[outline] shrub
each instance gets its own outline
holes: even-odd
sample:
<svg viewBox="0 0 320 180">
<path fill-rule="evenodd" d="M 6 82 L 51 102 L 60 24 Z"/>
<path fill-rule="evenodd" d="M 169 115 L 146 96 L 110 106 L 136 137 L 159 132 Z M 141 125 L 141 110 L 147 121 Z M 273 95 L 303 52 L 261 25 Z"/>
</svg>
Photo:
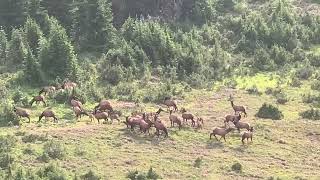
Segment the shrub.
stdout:
<svg viewBox="0 0 320 180">
<path fill-rule="evenodd" d="M 271 95 L 275 96 L 281 93 L 282 91 L 283 90 L 278 87 L 276 88 L 272 88 L 268 87 L 268 89 L 267 87 L 265 92 L 267 95 Z"/>
<path fill-rule="evenodd" d="M 245 90 L 250 94 L 259 95 L 263 94 L 261 92 L 260 93 L 258 89 L 255 85 Z"/>
<path fill-rule="evenodd" d="M 294 79 L 293 77 L 290 83 L 290 86 L 295 87 L 299 87 L 303 84 L 302 83 L 298 78 L 294 77 Z"/>
<path fill-rule="evenodd" d="M 68 102 L 70 94 L 70 92 L 66 91 L 58 91 L 54 96 L 54 101 L 55 99 L 56 103 L 63 104 Z"/>
<path fill-rule="evenodd" d="M 20 125 L 20 121 L 18 117 L 16 115 L 13 110 L 13 107 L 9 104 L 7 104 L 5 103 L 0 112 L 0 125 L 5 126 L 10 126 L 15 125 L 19 126 Z"/>
<path fill-rule="evenodd" d="M 80 175 L 80 179 L 87 180 L 98 180 L 102 178 L 97 175 L 91 170 L 85 174 L 81 176 Z"/>
<path fill-rule="evenodd" d="M 276 94 L 277 102 L 277 103 L 282 104 L 284 104 L 288 102 L 288 99 L 286 95 L 282 93 L 281 93 L 277 95 Z"/>
<path fill-rule="evenodd" d="M 131 180 L 144 180 L 149 179 L 156 180 L 162 178 L 153 170 L 152 166 L 148 171 L 147 173 L 136 171 L 138 170 L 133 171 L 129 171 L 127 175 L 127 178 Z"/>
<path fill-rule="evenodd" d="M 310 94 L 303 94 L 302 97 L 302 102 L 305 103 L 316 103 L 320 102 L 320 96 L 318 95 L 312 94 L 308 93 Z"/>
<path fill-rule="evenodd" d="M 319 109 L 315 109 L 311 108 L 313 109 L 307 110 L 305 111 L 300 113 L 299 115 L 303 118 L 313 120 L 320 120 L 320 111 Z"/>
<path fill-rule="evenodd" d="M 257 113 L 256 116 L 260 118 L 271 119 L 275 120 L 279 120 L 283 118 L 283 115 L 281 111 L 276 107 L 270 104 L 268 104 L 264 103 Z"/>
<path fill-rule="evenodd" d="M 231 167 L 232 171 L 238 172 L 238 173 L 242 172 L 242 165 L 238 162 L 234 163 Z"/>
<path fill-rule="evenodd" d="M 22 141 L 25 143 L 33 143 L 37 141 L 47 141 L 47 136 L 35 134 L 30 134 L 22 137 Z"/>
<path fill-rule="evenodd" d="M 123 78 L 124 72 L 121 66 L 110 66 L 105 68 L 103 73 L 102 74 L 102 79 L 113 85 L 117 85 Z"/>
<path fill-rule="evenodd" d="M 9 168 L 9 166 L 13 163 L 14 159 L 11 155 L 7 153 L 2 153 L 4 154 L 0 154 L 0 168 L 5 169 Z"/>
<path fill-rule="evenodd" d="M 12 99 L 15 105 L 16 104 L 26 106 L 28 105 L 28 100 L 25 94 L 19 90 L 17 91 L 13 94 Z"/>
<path fill-rule="evenodd" d="M 28 144 L 27 149 L 26 147 L 23 151 L 24 154 L 32 155 L 35 155 L 35 151 L 34 150 L 31 146 L 32 145 Z"/>
<path fill-rule="evenodd" d="M 148 169 L 147 178 L 149 179 L 156 180 L 161 178 L 160 175 L 159 175 L 154 171 L 152 167 L 150 167 L 149 171 Z"/>
<path fill-rule="evenodd" d="M 309 79 L 310 76 L 311 78 L 313 71 L 311 67 L 304 67 L 302 68 L 301 68 L 296 71 L 296 75 L 299 79 L 303 79 L 305 80 Z"/>
<path fill-rule="evenodd" d="M 320 91 L 320 81 L 318 80 L 314 80 L 316 81 L 313 81 L 311 85 L 311 89 L 314 90 Z"/>
<path fill-rule="evenodd" d="M 65 180 L 67 179 L 63 171 L 56 166 L 57 165 L 51 164 L 45 167 L 40 169 L 37 173 L 38 176 L 43 179 L 56 180 Z"/>
<path fill-rule="evenodd" d="M 6 136 L 0 136 L 0 153 L 9 152 L 13 149 L 12 148 L 16 146 L 17 140 L 15 136 L 8 135 Z"/>
<path fill-rule="evenodd" d="M 226 86 L 226 87 L 235 89 L 238 84 L 236 83 L 238 82 L 232 79 L 227 81 L 223 84 Z"/>
<path fill-rule="evenodd" d="M 58 142 L 51 141 L 47 143 L 44 146 L 44 151 L 43 153 L 48 155 L 50 158 L 54 159 L 58 159 L 62 160 L 66 155 L 65 148 Z"/>
<path fill-rule="evenodd" d="M 194 165 L 194 167 L 200 168 L 200 167 L 202 163 L 202 158 L 199 158 L 199 157 L 195 160 Z"/>
</svg>

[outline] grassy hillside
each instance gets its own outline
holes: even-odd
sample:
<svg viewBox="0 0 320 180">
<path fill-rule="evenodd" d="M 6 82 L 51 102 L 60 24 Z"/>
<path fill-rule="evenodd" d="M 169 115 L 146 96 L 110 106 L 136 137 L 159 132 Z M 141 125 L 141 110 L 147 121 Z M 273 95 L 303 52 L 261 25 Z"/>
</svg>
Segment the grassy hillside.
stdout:
<svg viewBox="0 0 320 180">
<path fill-rule="evenodd" d="M 261 119 L 254 116 L 262 104 L 266 102 L 275 104 L 275 98 L 262 92 L 268 87 L 275 88 L 277 80 L 268 80 L 264 74 L 249 78 L 236 80 L 241 84 L 254 82 L 263 95 L 256 95 L 248 94 L 247 91 L 227 88 L 221 85 L 216 85 L 214 91 L 194 90 L 188 93 L 183 100 L 179 100 L 179 105 L 204 118 L 204 129 L 196 130 L 187 125 L 180 131 L 176 128 L 170 128 L 168 138 L 154 136 L 152 131 L 151 136 L 142 134 L 137 131 L 133 132 L 126 128 L 124 124 L 116 122 L 112 124 L 98 124 L 85 117 L 77 123 L 68 105 L 52 106 L 60 120 L 56 125 L 50 120 L 36 124 L 37 117 L 43 109 L 42 105 L 32 108 L 32 124 L 23 123 L 21 127 L 1 128 L 1 135 L 12 135 L 19 140 L 13 151 L 15 168 L 22 166 L 35 171 L 44 166 L 51 163 L 63 170 L 66 177 L 73 178 L 75 174 L 79 176 L 91 170 L 104 179 L 126 179 L 127 172 L 137 170 L 146 172 L 151 166 L 164 179 L 265 179 L 269 178 L 292 179 L 319 179 L 320 164 L 319 157 L 320 133 L 319 128 L 320 122 L 301 119 L 298 114 L 309 107 L 302 102 L 301 94 L 311 90 L 307 82 L 300 88 L 294 88 L 283 85 L 284 93 L 288 95 L 289 102 L 284 105 L 277 105 L 284 115 L 284 119 L 278 120 Z M 219 142 L 214 139 L 209 140 L 209 134 L 213 127 L 223 126 L 223 119 L 225 115 L 233 112 L 228 100 L 229 94 L 234 94 L 235 104 L 240 104 L 248 107 L 248 117 L 242 120 L 251 124 L 255 129 L 253 143 L 242 145 L 239 132 L 235 131 L 227 136 L 227 142 Z M 66 154 L 62 160 L 56 160 L 50 159 L 48 163 L 41 160 L 44 144 L 52 141 L 57 142 L 64 147 L 62 151 Z M 122 110 L 127 114 L 133 110 L 138 108 L 132 103 L 117 101 L 112 101 L 116 109 Z M 159 106 L 155 104 L 145 104 L 145 111 L 155 111 Z M 231 167 L 238 162 L 243 166 L 241 172 L 234 171 Z M 164 113 L 159 117 L 169 127 L 168 113 Z M 25 143 L 30 135 L 37 135 L 36 141 Z M 92 108 L 94 104 L 85 104 L 85 108 Z M 198 164 L 195 168 L 195 163 L 198 158 Z M 124 122 L 124 116 L 120 119 Z"/>
</svg>

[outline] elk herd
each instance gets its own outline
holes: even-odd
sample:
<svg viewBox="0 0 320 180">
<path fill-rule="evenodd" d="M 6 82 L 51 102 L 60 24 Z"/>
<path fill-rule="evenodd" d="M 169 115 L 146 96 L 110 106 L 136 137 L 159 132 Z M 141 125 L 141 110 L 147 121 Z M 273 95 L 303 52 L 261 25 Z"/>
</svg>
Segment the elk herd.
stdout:
<svg viewBox="0 0 320 180">
<path fill-rule="evenodd" d="M 160 118 L 161 112 L 168 112 L 169 116 L 168 120 L 170 121 L 171 128 L 177 126 L 179 130 L 190 121 L 191 128 L 202 129 L 204 124 L 204 119 L 195 115 L 183 108 L 178 109 L 177 101 L 166 98 L 163 103 L 168 108 L 165 110 L 160 108 L 155 112 L 140 112 L 134 111 L 128 116 L 126 116 L 123 122 L 130 130 L 134 131 L 136 126 L 141 133 L 150 134 L 150 130 L 153 126 L 155 129 L 155 133 L 158 137 L 164 133 L 164 137 L 168 137 L 168 129 L 165 124 L 163 119 Z M 246 107 L 235 105 L 230 94 L 231 106 L 235 114 L 228 114 L 223 118 L 224 127 L 214 127 L 210 134 L 210 138 L 211 140 L 213 135 L 219 142 L 223 138 L 226 142 L 226 135 L 234 130 L 238 130 L 239 134 L 241 129 L 245 129 L 241 136 L 241 140 L 244 145 L 244 140 L 252 140 L 253 134 L 253 128 L 249 123 L 241 121 L 243 113 L 243 117 L 247 117 Z M 100 120 L 103 120 L 105 124 L 110 120 L 112 124 L 115 119 L 120 123 L 121 111 L 114 110 L 111 104 L 108 100 L 102 100 L 96 105 L 92 111 L 84 111 L 83 104 L 71 93 L 69 102 L 77 120 L 83 116 L 88 116 L 92 122 L 95 118 L 100 125 Z M 35 101 L 38 105 L 41 101 L 45 107 L 47 104 L 45 98 L 48 94 L 54 93 L 56 91 L 71 90 L 73 91 L 78 86 L 75 82 L 65 81 L 62 85 L 56 86 L 48 86 L 44 87 L 39 91 L 39 95 L 33 97 L 30 103 L 31 107 Z M 27 118 L 30 124 L 31 120 L 30 117 L 31 113 L 30 110 L 19 107 L 14 107 L 13 110 L 19 118 Z M 46 118 L 53 118 L 54 122 L 58 122 L 58 118 L 52 108 L 47 108 L 40 114 L 38 122 L 40 122 L 44 116 Z M 220 135 L 220 140 L 216 137 Z M 231 122 L 233 125 L 229 126 Z"/>
</svg>

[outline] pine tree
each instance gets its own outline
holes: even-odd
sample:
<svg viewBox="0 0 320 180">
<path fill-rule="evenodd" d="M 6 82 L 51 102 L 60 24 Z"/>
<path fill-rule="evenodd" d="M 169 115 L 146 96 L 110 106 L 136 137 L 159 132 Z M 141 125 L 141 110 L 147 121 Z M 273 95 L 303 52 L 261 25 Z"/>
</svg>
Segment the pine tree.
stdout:
<svg viewBox="0 0 320 180">
<path fill-rule="evenodd" d="M 17 29 L 14 29 L 11 36 L 11 39 L 8 46 L 7 62 L 9 66 L 10 67 L 14 68 L 14 69 L 22 67 L 24 61 L 27 53 L 27 50 L 24 43 L 23 44 L 23 39 L 21 30 Z"/>
<path fill-rule="evenodd" d="M 41 27 L 45 26 L 47 13 L 47 10 L 42 6 L 43 0 L 29 0 L 27 5 L 27 9 L 28 15 L 31 19 L 35 20 L 37 24 L 39 24 Z"/>
<path fill-rule="evenodd" d="M 0 26 L 3 26 L 7 33 L 13 27 L 17 27 L 23 24 L 27 16 L 27 11 L 26 7 L 27 0 L 1 0 L 0 3 Z"/>
<path fill-rule="evenodd" d="M 56 19 L 50 18 L 51 23 L 50 28 L 50 32 L 49 37 L 47 43 L 42 42 L 41 44 L 39 57 L 41 64 L 41 69 L 43 70 L 44 74 L 49 80 L 53 80 L 57 78 L 63 79 L 68 78 L 71 80 L 77 80 L 77 71 L 78 71 L 76 55 L 75 55 L 73 46 L 72 46 L 70 41 L 67 36 L 65 29 L 60 25 Z"/>
<path fill-rule="evenodd" d="M 35 84 L 39 84 L 41 81 L 40 65 L 37 61 L 32 52 L 32 50 L 29 46 L 25 62 L 24 71 L 24 76 L 28 82 Z"/>
<path fill-rule="evenodd" d="M 81 50 L 90 51 L 104 52 L 109 49 L 114 45 L 115 35 L 115 30 L 112 24 L 112 18 L 111 3 L 107 0 L 84 0 L 83 2 L 78 4 L 73 10 L 73 28 L 72 32 L 74 41 L 78 42 Z"/>
<path fill-rule="evenodd" d="M 36 56 L 38 55 L 38 51 L 40 39 L 43 38 L 43 34 L 40 28 L 37 23 L 33 20 L 29 18 L 28 18 L 24 26 L 24 30 L 25 40 L 26 40 L 28 44 L 31 49 L 32 53 Z"/>
<path fill-rule="evenodd" d="M 7 43 L 8 45 L 6 34 L 4 30 L 2 29 L 0 29 L 0 65 L 1 65 L 5 64 L 6 60 L 7 48 Z"/>
</svg>

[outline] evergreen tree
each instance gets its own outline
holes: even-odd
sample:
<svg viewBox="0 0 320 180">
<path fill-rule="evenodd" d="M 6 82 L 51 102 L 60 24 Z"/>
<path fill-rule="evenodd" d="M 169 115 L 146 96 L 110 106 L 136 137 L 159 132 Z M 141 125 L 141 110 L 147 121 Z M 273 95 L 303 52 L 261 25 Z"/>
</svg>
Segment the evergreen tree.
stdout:
<svg viewBox="0 0 320 180">
<path fill-rule="evenodd" d="M 1 65 L 5 64 L 6 60 L 7 48 L 7 39 L 5 31 L 2 29 L 0 29 L 0 65 Z"/>
<path fill-rule="evenodd" d="M 115 34 L 115 30 L 112 24 L 112 18 L 111 3 L 107 0 L 84 0 L 83 2 L 78 4 L 73 10 L 73 28 L 72 32 L 74 41 L 80 44 L 79 45 L 81 50 L 90 51 L 104 52 L 112 47 L 114 43 Z"/>
<path fill-rule="evenodd" d="M 27 9 L 29 17 L 36 21 L 36 23 L 40 25 L 42 28 L 45 25 L 46 21 L 47 11 L 42 5 L 42 0 L 29 0 L 27 6 L 28 9 Z"/>
<path fill-rule="evenodd" d="M 32 53 L 32 49 L 29 47 L 28 46 L 28 50 L 25 62 L 24 73 L 26 80 L 31 83 L 35 84 L 39 84 L 41 81 L 40 66 L 36 59 Z"/>
<path fill-rule="evenodd" d="M 9 66 L 10 67 L 14 68 L 14 69 L 22 67 L 22 65 L 25 59 L 27 52 L 27 50 L 24 43 L 23 44 L 23 39 L 21 30 L 17 29 L 14 29 L 11 36 L 11 39 L 8 46 L 7 62 Z"/>
<path fill-rule="evenodd" d="M 40 28 L 37 23 L 33 20 L 29 18 L 28 18 L 24 26 L 25 39 L 27 42 L 33 54 L 37 56 L 38 54 L 39 42 L 40 40 L 43 36 L 43 34 Z"/>
<path fill-rule="evenodd" d="M 64 28 L 60 25 L 56 19 L 50 18 L 51 23 L 50 28 L 50 32 L 49 37 L 47 43 L 41 43 L 39 58 L 41 63 L 41 67 L 45 75 L 49 80 L 53 80 L 59 77 L 61 79 L 68 78 L 72 80 L 76 80 L 77 76 L 77 61 L 73 46 L 72 46 Z"/>
<path fill-rule="evenodd" d="M 1 0 L 0 3 L 0 26 L 3 26 L 7 32 L 13 27 L 17 27 L 23 24 L 27 16 L 27 11 L 26 7 L 27 0 Z"/>
</svg>

